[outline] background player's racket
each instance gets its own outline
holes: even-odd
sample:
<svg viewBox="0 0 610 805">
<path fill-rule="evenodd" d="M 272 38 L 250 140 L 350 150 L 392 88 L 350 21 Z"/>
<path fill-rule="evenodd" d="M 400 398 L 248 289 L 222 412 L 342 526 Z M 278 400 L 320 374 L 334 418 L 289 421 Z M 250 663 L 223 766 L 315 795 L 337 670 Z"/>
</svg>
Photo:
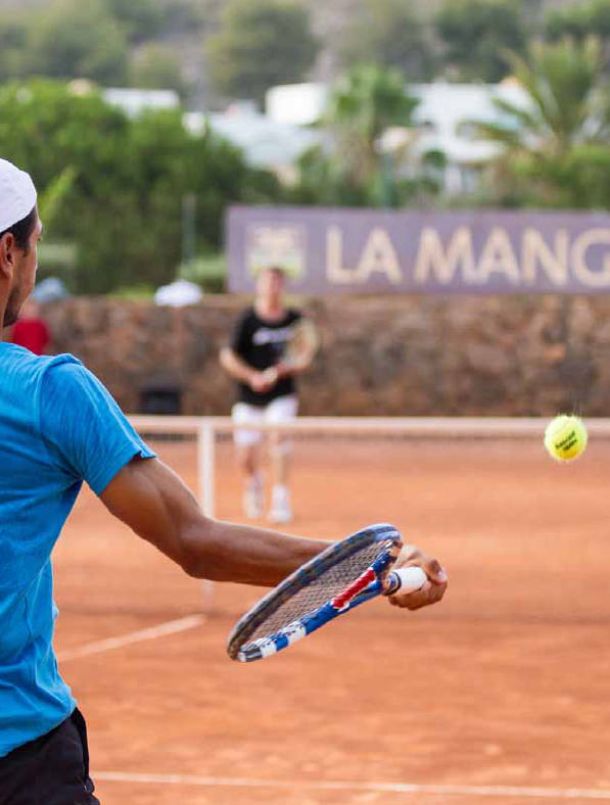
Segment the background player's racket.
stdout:
<svg viewBox="0 0 610 805">
<path fill-rule="evenodd" d="M 309 318 L 302 318 L 293 326 L 289 341 L 287 342 L 282 360 L 283 363 L 290 367 L 306 367 L 314 358 L 318 350 L 320 343 L 319 334 L 315 325 Z"/>
<path fill-rule="evenodd" d="M 397 530 L 389 524 L 378 524 L 370 526 L 331 546 L 298 569 L 264 597 L 239 620 L 229 637 L 228 652 L 232 659 L 248 662 L 264 658 L 281 651 L 340 615 L 381 594 L 391 594 L 401 589 L 415 591 L 425 584 L 427 577 L 422 568 L 414 567 L 390 570 L 402 547 L 402 540 Z"/>
</svg>

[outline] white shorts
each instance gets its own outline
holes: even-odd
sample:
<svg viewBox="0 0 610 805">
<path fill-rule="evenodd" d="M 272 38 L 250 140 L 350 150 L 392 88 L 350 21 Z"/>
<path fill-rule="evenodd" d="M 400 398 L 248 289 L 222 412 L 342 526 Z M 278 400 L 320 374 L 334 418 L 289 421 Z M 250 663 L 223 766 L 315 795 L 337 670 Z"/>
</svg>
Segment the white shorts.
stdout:
<svg viewBox="0 0 610 805">
<path fill-rule="evenodd" d="M 242 425 L 249 425 L 283 423 L 293 421 L 296 417 L 298 409 L 298 400 L 295 394 L 276 398 L 267 405 L 263 407 L 254 406 L 240 401 L 234 405 L 232 411 L 232 418 L 235 424 Z M 234 433 L 235 444 L 240 447 L 249 447 L 262 442 L 263 433 L 254 429 L 238 428 Z"/>
</svg>

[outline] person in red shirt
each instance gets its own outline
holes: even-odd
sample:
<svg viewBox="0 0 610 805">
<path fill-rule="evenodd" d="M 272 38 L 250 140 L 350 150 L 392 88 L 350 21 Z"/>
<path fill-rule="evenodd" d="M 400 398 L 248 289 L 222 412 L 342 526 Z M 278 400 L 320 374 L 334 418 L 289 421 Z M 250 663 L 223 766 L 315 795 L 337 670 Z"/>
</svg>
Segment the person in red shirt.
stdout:
<svg viewBox="0 0 610 805">
<path fill-rule="evenodd" d="M 18 320 L 14 325 L 11 332 L 10 340 L 15 344 L 26 348 L 33 353 L 37 355 L 44 354 L 50 342 L 51 338 L 49 329 L 40 312 L 40 308 L 37 302 L 33 300 L 29 300 L 24 306 L 21 314 Z"/>
</svg>

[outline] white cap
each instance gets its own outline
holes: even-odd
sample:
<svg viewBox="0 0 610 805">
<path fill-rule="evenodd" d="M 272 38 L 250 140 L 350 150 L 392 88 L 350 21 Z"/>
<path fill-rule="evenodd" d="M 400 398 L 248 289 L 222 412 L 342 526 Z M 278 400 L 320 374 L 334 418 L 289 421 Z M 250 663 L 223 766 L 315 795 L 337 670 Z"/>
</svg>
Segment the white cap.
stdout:
<svg viewBox="0 0 610 805">
<path fill-rule="evenodd" d="M 36 204 L 37 194 L 32 180 L 28 173 L 20 170 L 9 161 L 0 158 L 0 232 L 5 231 L 28 216 Z"/>
</svg>

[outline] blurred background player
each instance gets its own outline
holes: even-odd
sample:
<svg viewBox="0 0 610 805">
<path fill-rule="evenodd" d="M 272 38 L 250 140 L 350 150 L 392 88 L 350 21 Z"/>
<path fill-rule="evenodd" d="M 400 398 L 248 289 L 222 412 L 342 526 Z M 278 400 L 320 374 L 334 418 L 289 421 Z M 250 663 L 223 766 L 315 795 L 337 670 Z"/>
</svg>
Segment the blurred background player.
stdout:
<svg viewBox="0 0 610 805">
<path fill-rule="evenodd" d="M 285 274 L 281 267 L 270 267 L 261 271 L 257 279 L 255 304 L 243 312 L 237 323 L 229 346 L 221 351 L 221 364 L 238 383 L 238 398 L 231 412 L 235 423 L 246 427 L 236 430 L 235 438 L 240 464 L 245 476 L 243 503 L 245 516 L 253 519 L 261 517 L 263 512 L 264 489 L 261 468 L 261 448 L 263 434 L 253 426 L 263 423 L 284 423 L 292 421 L 296 417 L 298 404 L 295 376 L 309 368 L 313 354 L 297 363 L 288 363 L 285 358 L 288 345 L 303 317 L 299 310 L 287 307 L 284 300 Z M 285 523 L 292 519 L 291 497 L 288 483 L 290 442 L 280 434 L 271 434 L 269 441 L 273 481 L 271 495 L 270 522 Z"/>
</svg>

